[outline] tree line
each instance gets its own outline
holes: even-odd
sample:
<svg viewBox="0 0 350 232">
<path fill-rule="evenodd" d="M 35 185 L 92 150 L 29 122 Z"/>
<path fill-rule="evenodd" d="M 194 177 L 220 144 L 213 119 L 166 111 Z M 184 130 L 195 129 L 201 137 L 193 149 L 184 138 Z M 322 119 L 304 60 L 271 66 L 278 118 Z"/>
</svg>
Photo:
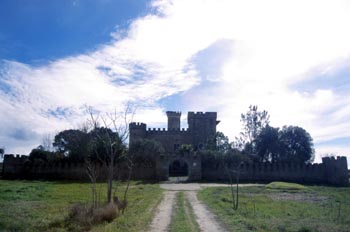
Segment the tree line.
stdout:
<svg viewBox="0 0 350 232">
<path fill-rule="evenodd" d="M 310 134 L 304 129 L 298 126 L 293 126 L 291 125 L 280 128 L 270 126 L 270 117 L 267 111 L 259 111 L 257 106 L 253 106 L 251 105 L 246 113 L 241 115 L 241 121 L 243 126 L 243 130 L 235 140 L 234 146 L 243 152 L 252 156 L 262 162 L 268 161 L 273 162 L 284 162 L 309 163 L 314 160 L 314 153 L 313 140 Z"/>
<path fill-rule="evenodd" d="M 209 139 L 205 148 L 202 152 L 202 161 L 203 165 L 213 166 L 223 162 L 227 165 L 243 162 L 270 162 L 274 163 L 278 162 L 311 163 L 314 159 L 314 151 L 313 140 L 310 134 L 304 129 L 298 126 L 284 126 L 281 128 L 270 126 L 270 116 L 266 110 L 259 111 L 257 106 L 251 105 L 246 113 L 241 114 L 242 131 L 231 143 L 227 136 L 221 132 L 217 132 L 214 138 Z"/>
<path fill-rule="evenodd" d="M 263 162 L 284 162 L 309 163 L 313 161 L 314 155 L 313 140 L 309 133 L 303 128 L 296 126 L 283 126 L 282 128 L 272 127 L 270 124 L 270 116 L 266 110 L 259 111 L 257 106 L 251 105 L 246 113 L 241 114 L 242 131 L 231 143 L 227 136 L 221 132 L 217 132 L 214 138 L 209 139 L 201 152 L 204 160 L 210 164 L 212 160 L 220 157 L 224 158 L 227 162 L 238 162 L 240 159 L 245 161 L 249 160 Z M 161 144 L 157 141 L 145 139 L 141 141 L 137 141 L 131 146 L 129 151 L 127 140 L 127 125 L 125 125 L 122 131 L 117 129 L 121 127 L 116 125 L 111 128 L 107 125 L 101 126 L 92 122 L 93 128 L 85 127 L 78 129 L 70 129 L 59 132 L 54 137 L 52 145 L 53 149 L 49 150 L 45 146 L 41 145 L 31 151 L 29 159 L 33 161 L 46 162 L 65 160 L 75 162 L 83 162 L 87 160 L 94 161 L 102 161 L 107 159 L 111 149 L 116 149 L 114 159 L 130 159 L 136 164 L 142 164 L 148 166 L 155 165 L 155 158 L 161 155 L 165 155 L 165 151 Z"/>
</svg>

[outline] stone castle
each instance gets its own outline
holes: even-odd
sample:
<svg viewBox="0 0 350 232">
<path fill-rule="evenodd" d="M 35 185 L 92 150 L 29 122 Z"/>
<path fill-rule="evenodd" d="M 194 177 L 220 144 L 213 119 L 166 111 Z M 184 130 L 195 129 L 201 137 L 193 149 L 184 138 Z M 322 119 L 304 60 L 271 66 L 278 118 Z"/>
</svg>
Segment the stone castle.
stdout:
<svg viewBox="0 0 350 232">
<path fill-rule="evenodd" d="M 187 176 L 189 181 L 196 181 L 200 180 L 209 181 L 228 181 L 228 177 L 224 166 L 220 163 L 212 163 L 208 164 L 202 163 L 201 154 L 201 150 L 207 142 L 215 137 L 217 122 L 217 112 L 188 112 L 187 118 L 188 124 L 188 129 L 181 128 L 181 112 L 167 111 L 168 123 L 168 128 L 151 128 L 147 128 L 147 124 L 131 122 L 129 126 L 130 134 L 130 147 L 135 141 L 145 139 L 156 140 L 164 147 L 166 154 L 156 158 L 155 166 L 148 167 L 140 165 L 133 168 L 133 179 L 166 180 L 170 177 Z M 241 166 L 241 174 L 240 178 L 242 182 L 261 182 L 282 181 L 317 184 L 326 184 L 340 186 L 349 186 L 349 177 L 346 157 L 324 157 L 321 164 L 267 163 L 246 163 Z M 55 179 L 67 179 L 78 180 L 87 179 L 84 163 L 69 163 L 63 162 L 37 164 L 29 169 L 26 165 L 29 156 L 23 156 L 5 155 L 4 160 L 2 177 L 7 178 Z M 193 148 L 190 152 L 179 152 L 179 150 L 184 144 L 189 145 Z M 118 169 L 121 176 L 129 172 L 121 163 Z"/>
<path fill-rule="evenodd" d="M 170 175 L 188 175 L 189 180 L 200 180 L 202 172 L 200 155 L 198 153 L 210 139 L 214 139 L 216 132 L 216 127 L 219 122 L 217 119 L 217 112 L 188 112 L 187 118 L 188 124 L 188 129 L 181 128 L 181 112 L 168 111 L 166 112 L 168 119 L 168 128 L 159 128 L 147 129 L 145 123 L 132 123 L 129 125 L 130 135 L 130 147 L 136 140 L 147 139 L 158 141 L 164 147 L 167 156 L 159 158 L 156 163 L 157 179 L 163 180 L 167 180 Z M 193 151 L 185 154 L 181 154 L 177 152 L 182 144 L 192 145 Z"/>
<path fill-rule="evenodd" d="M 191 144 L 195 151 L 202 149 L 205 143 L 207 143 L 210 138 L 214 138 L 216 131 L 216 125 L 220 122 L 217 119 L 217 112 L 188 112 L 187 118 L 188 122 L 188 129 L 181 128 L 181 112 L 168 111 L 166 112 L 168 119 L 168 129 L 162 128 L 146 128 L 146 123 L 132 123 L 129 125 L 130 135 L 130 145 L 134 141 L 138 139 L 152 139 L 160 142 L 168 154 L 174 153 L 179 147 L 182 144 Z"/>
</svg>

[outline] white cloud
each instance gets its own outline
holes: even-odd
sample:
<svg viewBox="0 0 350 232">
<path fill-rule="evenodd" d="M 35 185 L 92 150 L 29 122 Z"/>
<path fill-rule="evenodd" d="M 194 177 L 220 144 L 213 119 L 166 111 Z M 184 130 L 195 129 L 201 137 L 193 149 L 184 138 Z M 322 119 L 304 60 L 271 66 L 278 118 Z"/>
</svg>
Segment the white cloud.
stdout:
<svg viewBox="0 0 350 232">
<path fill-rule="evenodd" d="M 9 93 L 1 93 L 1 107 L 6 110 L 6 116 L 0 116 L 2 120 L 7 120 L 8 130 L 20 125 L 40 134 L 52 129 L 58 130 L 79 122 L 84 116 L 81 109 L 85 104 L 92 105 L 103 111 L 107 111 L 128 101 L 139 101 L 152 108 L 139 113 L 147 118 L 143 120 L 158 125 L 166 119 L 160 115 L 164 109 L 157 106 L 156 101 L 166 96 L 189 90 L 182 98 L 182 103 L 197 110 L 219 110 L 220 128 L 233 139 L 240 129 L 239 117 L 241 113 L 246 111 L 250 104 L 256 104 L 270 112 L 272 125 L 277 126 L 288 124 L 298 125 L 306 128 L 317 141 L 324 141 L 341 136 L 350 138 L 350 123 L 344 120 L 350 111 L 347 103 L 350 99 L 350 94 L 341 95 L 330 88 L 316 89 L 308 93 L 292 87 L 295 83 L 301 83 L 318 75 L 321 70 L 314 72 L 310 76 L 310 71 L 319 66 L 329 67 L 347 58 L 350 54 L 350 13 L 350 4 L 346 1 L 282 1 L 272 0 L 268 1 L 198 0 L 176 0 L 170 1 L 161 0 L 152 2 L 154 13 L 134 20 L 127 31 L 111 33 L 115 40 L 106 45 L 102 45 L 95 51 L 54 61 L 45 66 L 33 67 L 11 61 L 6 62 L 6 74 L 0 74 L 13 91 Z M 227 46 L 232 54 L 224 57 L 218 66 L 212 67 L 213 72 L 205 71 L 219 76 L 211 76 L 200 84 L 201 70 L 196 69 L 194 57 L 202 54 L 208 60 L 216 58 L 200 52 L 223 40 L 228 41 Z M 60 117 L 54 117 L 47 112 L 59 112 L 63 110 L 67 113 Z M 206 87 L 193 89 L 197 85 Z"/>
</svg>

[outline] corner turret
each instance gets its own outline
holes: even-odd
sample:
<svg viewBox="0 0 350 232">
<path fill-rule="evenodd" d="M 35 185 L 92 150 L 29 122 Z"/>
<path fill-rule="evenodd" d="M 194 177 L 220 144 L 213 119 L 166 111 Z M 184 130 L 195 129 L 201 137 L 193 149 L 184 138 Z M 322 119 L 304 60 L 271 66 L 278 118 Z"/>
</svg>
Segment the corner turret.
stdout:
<svg viewBox="0 0 350 232">
<path fill-rule="evenodd" d="M 146 135 L 146 124 L 144 123 L 139 123 L 133 122 L 129 124 L 129 142 L 130 144 L 135 141 L 139 139 L 143 139 Z"/>
</svg>

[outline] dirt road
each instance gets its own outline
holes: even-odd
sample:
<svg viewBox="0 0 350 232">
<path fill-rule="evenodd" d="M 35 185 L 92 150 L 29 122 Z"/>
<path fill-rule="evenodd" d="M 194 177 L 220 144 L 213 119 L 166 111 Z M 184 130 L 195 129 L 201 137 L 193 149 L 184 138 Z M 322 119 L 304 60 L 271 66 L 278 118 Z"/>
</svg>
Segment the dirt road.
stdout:
<svg viewBox="0 0 350 232">
<path fill-rule="evenodd" d="M 160 185 L 163 189 L 167 190 L 164 193 L 164 198 L 157 208 L 156 214 L 151 224 L 150 231 L 168 231 L 171 221 L 172 211 L 175 201 L 175 194 L 180 191 L 184 191 L 186 197 L 190 203 L 193 209 L 195 216 L 195 218 L 199 226 L 201 231 L 207 232 L 218 231 L 216 232 L 226 231 L 223 226 L 219 223 L 214 214 L 212 214 L 206 206 L 198 200 L 197 195 L 197 191 L 204 187 L 220 187 L 218 186 L 229 187 L 225 184 L 209 184 L 189 183 L 183 184 L 165 183 Z"/>
<path fill-rule="evenodd" d="M 155 216 L 152 221 L 150 228 L 150 232 L 162 232 L 167 231 L 171 221 L 172 210 L 174 205 L 174 200 L 176 192 L 177 191 L 165 191 L 164 196 L 162 201 L 157 208 L 157 210 Z"/>
<path fill-rule="evenodd" d="M 195 191 L 186 191 L 186 196 L 190 203 L 192 207 L 196 217 L 196 220 L 199 226 L 201 231 L 206 232 L 210 232 L 215 231 L 220 232 L 225 230 L 215 218 L 215 215 L 212 214 L 205 205 L 198 200 Z"/>
</svg>

